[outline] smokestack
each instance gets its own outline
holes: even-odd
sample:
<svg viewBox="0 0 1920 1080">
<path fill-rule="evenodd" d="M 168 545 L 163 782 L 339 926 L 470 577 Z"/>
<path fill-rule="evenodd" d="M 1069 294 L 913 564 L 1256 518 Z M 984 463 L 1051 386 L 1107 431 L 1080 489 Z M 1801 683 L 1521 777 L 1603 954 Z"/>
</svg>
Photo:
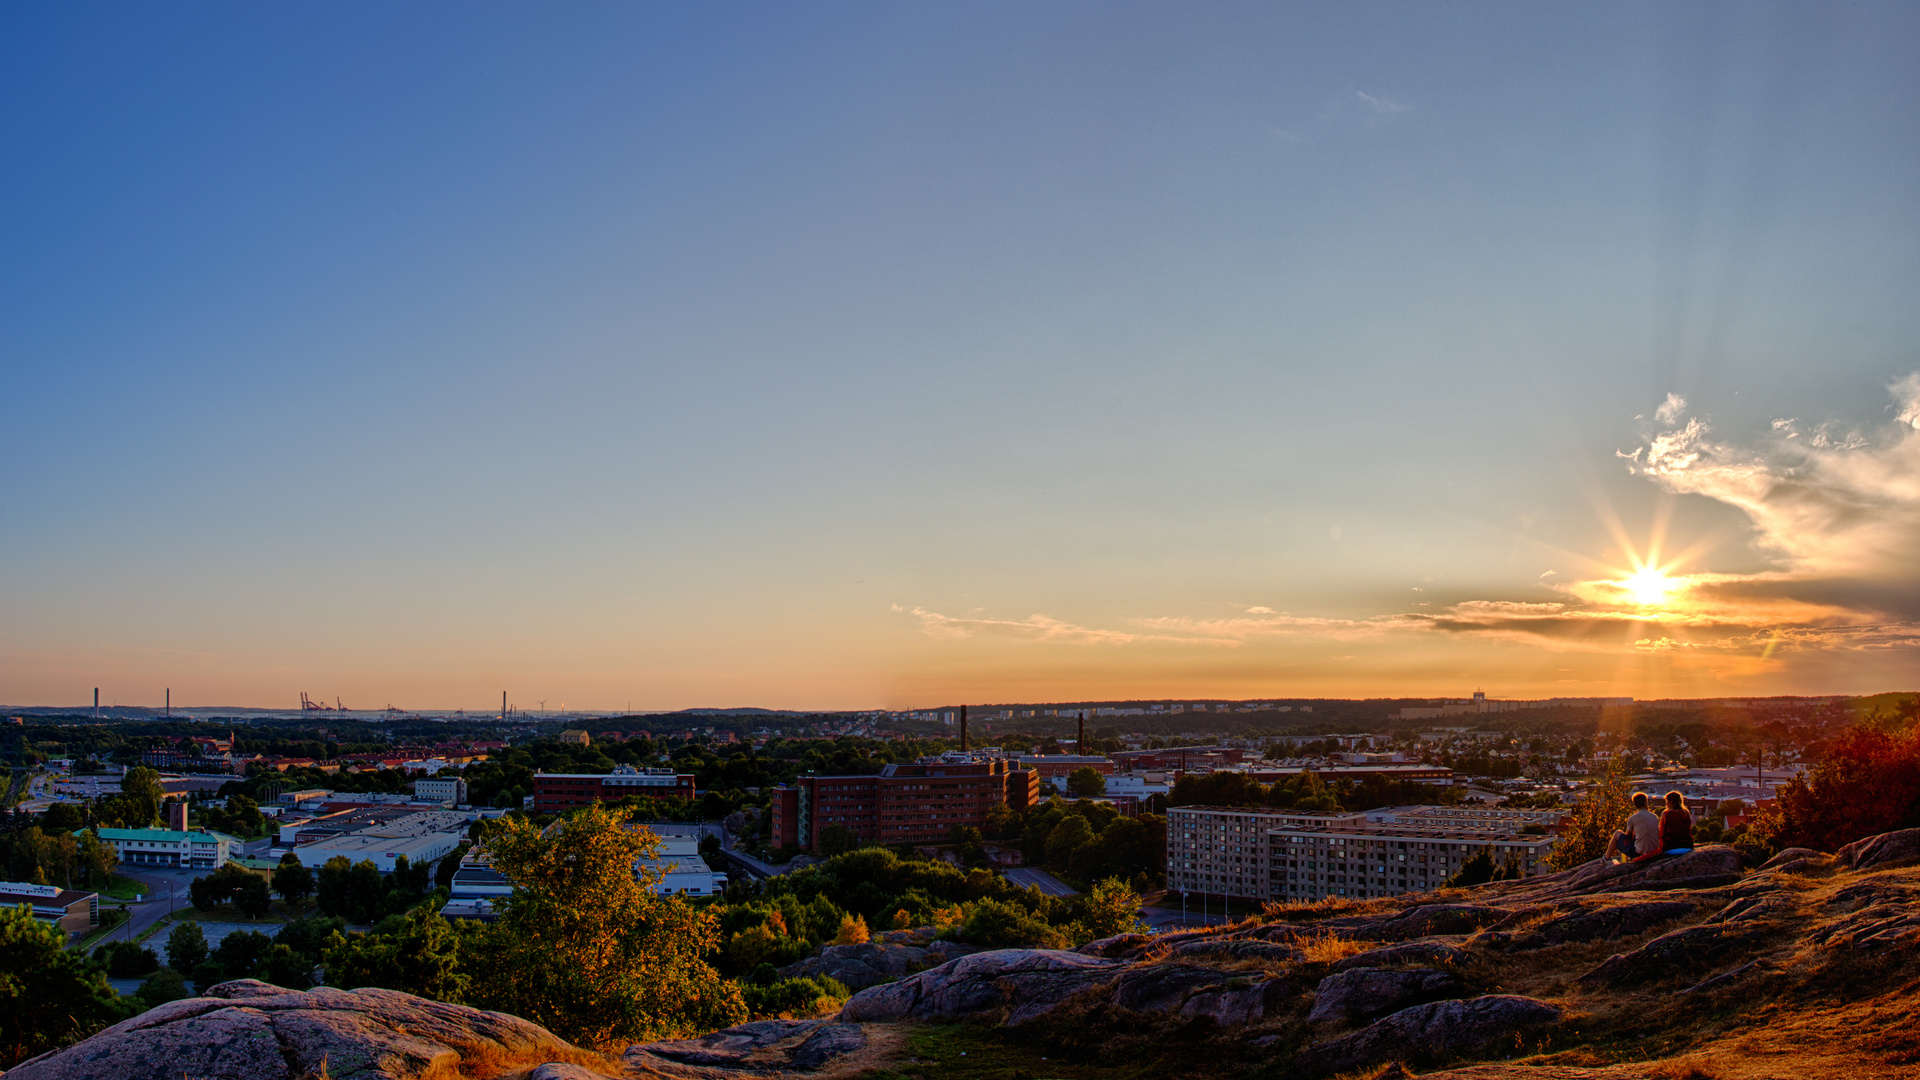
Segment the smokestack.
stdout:
<svg viewBox="0 0 1920 1080">
<path fill-rule="evenodd" d="M 959 719 L 960 749 L 963 753 L 968 750 L 967 708 L 964 704 L 959 707 Z"/>
<path fill-rule="evenodd" d="M 502 703 L 500 715 L 500 719 L 504 721 L 507 716 L 507 693 L 504 689 L 502 692 Z"/>
<path fill-rule="evenodd" d="M 166 716 L 170 717 L 171 713 L 170 700 L 170 688 L 166 688 L 165 711 Z"/>
<path fill-rule="evenodd" d="M 99 696 L 100 692 L 98 686 L 93 689 L 93 718 L 99 719 Z"/>
<path fill-rule="evenodd" d="M 1076 742 L 1076 754 L 1083 755 L 1086 753 L 1085 746 L 1085 713 L 1082 709 L 1079 713 L 1078 726 L 1078 732 Z"/>
</svg>

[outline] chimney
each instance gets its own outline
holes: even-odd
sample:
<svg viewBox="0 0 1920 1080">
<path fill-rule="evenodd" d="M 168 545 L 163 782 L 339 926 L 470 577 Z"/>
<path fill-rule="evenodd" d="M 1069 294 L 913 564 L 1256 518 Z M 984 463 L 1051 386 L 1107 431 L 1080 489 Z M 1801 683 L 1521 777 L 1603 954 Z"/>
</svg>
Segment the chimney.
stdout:
<svg viewBox="0 0 1920 1080">
<path fill-rule="evenodd" d="M 167 830 L 183 832 L 188 831 L 188 810 L 187 803 L 183 801 L 167 801 L 165 805 Z"/>
<path fill-rule="evenodd" d="M 95 687 L 93 691 L 93 719 L 99 719 L 99 688 Z"/>
<path fill-rule="evenodd" d="M 169 717 L 171 716 L 170 695 L 170 688 L 166 688 L 166 695 L 165 714 Z"/>
<path fill-rule="evenodd" d="M 1086 754 L 1085 745 L 1085 713 L 1082 709 L 1079 713 L 1078 726 L 1078 732 L 1076 742 L 1076 754 L 1081 755 Z"/>
<path fill-rule="evenodd" d="M 959 717 L 960 751 L 964 752 L 968 750 L 967 712 L 967 708 L 964 704 L 959 707 Z"/>
<path fill-rule="evenodd" d="M 505 720 L 507 716 L 507 693 L 504 689 L 502 692 L 502 703 L 500 715 L 500 720 Z"/>
</svg>

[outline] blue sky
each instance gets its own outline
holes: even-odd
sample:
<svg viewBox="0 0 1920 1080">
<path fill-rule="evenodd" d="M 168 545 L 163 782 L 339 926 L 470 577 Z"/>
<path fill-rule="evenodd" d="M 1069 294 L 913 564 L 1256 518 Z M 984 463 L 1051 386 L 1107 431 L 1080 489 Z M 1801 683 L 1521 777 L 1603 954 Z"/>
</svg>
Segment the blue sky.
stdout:
<svg viewBox="0 0 1920 1080">
<path fill-rule="evenodd" d="M 0 476 L 0 702 L 79 702 L 95 684 L 116 700 L 281 705 L 305 690 L 369 707 L 481 707 L 507 686 L 520 704 L 860 706 L 1103 696 L 1867 692 L 1912 682 L 1912 578 L 1864 555 L 1838 570 L 1783 542 L 1777 503 L 1728 486 L 1744 462 L 1846 489 L 1815 529 L 1846 551 L 1867 524 L 1920 551 L 1899 380 L 1915 370 L 1920 13 L 1903 6 L 1156 5 L 210 6 L 13 6 L 0 16 L 0 387 L 9 447 Z M 1619 608 L 1605 593 L 1657 536 L 1687 555 L 1672 602 Z M 1713 452 L 1664 472 L 1622 458 L 1692 419 Z M 1703 609 L 1682 599 L 1733 588 L 1801 595 L 1802 609 Z M 1598 620 L 1621 633 L 1573 645 L 1557 627 Z M 1808 582 L 1846 580 L 1874 600 L 1837 604 Z M 1526 628 L 1487 618 L 1488 605 L 1534 605 Z M 1819 463 L 1791 454 L 1824 436 Z"/>
</svg>

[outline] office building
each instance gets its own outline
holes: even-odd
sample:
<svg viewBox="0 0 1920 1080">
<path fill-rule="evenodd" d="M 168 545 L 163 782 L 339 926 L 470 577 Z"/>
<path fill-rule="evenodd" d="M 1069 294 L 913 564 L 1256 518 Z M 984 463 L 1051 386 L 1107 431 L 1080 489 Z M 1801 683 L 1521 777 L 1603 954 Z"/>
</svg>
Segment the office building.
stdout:
<svg viewBox="0 0 1920 1080">
<path fill-rule="evenodd" d="M 292 851 L 303 865 L 318 869 L 333 857 L 345 857 L 351 864 L 370 860 L 383 874 L 392 872 L 403 855 L 412 866 L 432 863 L 456 850 L 465 837 L 472 814 L 430 810 L 396 815 L 350 831 L 339 831 L 342 822 L 335 822 L 331 827 L 302 827 Z M 351 816 L 368 812 L 352 811 Z"/>
<path fill-rule="evenodd" d="M 1529 877 L 1539 872 L 1556 838 L 1543 818 L 1558 822 L 1559 812 L 1484 810 L 1474 817 L 1456 816 L 1456 807 L 1407 807 L 1365 812 L 1297 812 L 1258 807 L 1183 806 L 1168 812 L 1168 885 L 1177 892 L 1263 901 L 1307 901 L 1335 897 L 1365 899 L 1436 890 L 1472 856 L 1487 851 L 1498 867 L 1512 857 Z"/>
<path fill-rule="evenodd" d="M 1115 768 L 1114 762 L 1106 756 L 1088 755 L 1033 755 L 1021 754 L 1012 756 L 1020 768 L 1033 770 L 1045 781 L 1063 785 L 1067 777 L 1080 768 L 1093 768 L 1103 776 L 1113 775 Z"/>
<path fill-rule="evenodd" d="M 1030 808 L 1039 801 L 1039 776 L 1034 770 L 1015 767 L 1005 759 L 983 760 L 957 755 L 914 764 L 889 764 L 877 775 L 802 777 L 772 792 L 772 843 L 818 852 L 824 831 L 835 824 L 847 827 L 861 840 L 886 844 L 944 842 L 955 825 L 982 826 L 990 809 L 1002 803 L 1015 810 Z"/>
<path fill-rule="evenodd" d="M 653 891 L 662 895 L 712 896 L 724 894 L 728 878 L 724 872 L 713 871 L 698 853 L 698 836 L 659 835 L 659 849 L 653 856 L 636 860 L 634 867 L 636 878 L 647 872 L 659 875 Z"/>
<path fill-rule="evenodd" d="M 561 813 L 598 802 L 616 802 L 629 795 L 694 799 L 697 795 L 694 776 L 665 768 L 639 768 L 623 765 L 606 774 L 535 773 L 531 808 L 537 813 Z"/>
</svg>

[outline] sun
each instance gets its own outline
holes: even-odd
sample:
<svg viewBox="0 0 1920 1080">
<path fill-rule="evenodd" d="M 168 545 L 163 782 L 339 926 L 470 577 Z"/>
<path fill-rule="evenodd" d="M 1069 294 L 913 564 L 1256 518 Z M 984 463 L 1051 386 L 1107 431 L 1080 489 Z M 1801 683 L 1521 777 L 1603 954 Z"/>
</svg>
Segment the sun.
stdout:
<svg viewBox="0 0 1920 1080">
<path fill-rule="evenodd" d="M 1677 579 L 1666 576 L 1657 566 L 1646 566 L 1619 582 L 1621 588 L 1632 596 L 1635 602 L 1641 606 L 1654 606 L 1663 603 L 1682 583 Z"/>
</svg>

